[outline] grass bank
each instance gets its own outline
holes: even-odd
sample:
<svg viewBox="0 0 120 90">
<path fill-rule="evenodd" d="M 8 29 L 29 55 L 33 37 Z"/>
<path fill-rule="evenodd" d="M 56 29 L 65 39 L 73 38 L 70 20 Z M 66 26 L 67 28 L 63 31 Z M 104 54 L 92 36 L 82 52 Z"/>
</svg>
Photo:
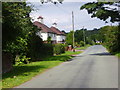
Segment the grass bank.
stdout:
<svg viewBox="0 0 120 90">
<path fill-rule="evenodd" d="M 63 62 L 64 62 L 72 58 L 73 57 L 72 55 L 78 54 L 82 53 L 80 51 L 76 52 L 68 51 L 66 53 L 59 55 L 54 56 L 47 58 L 44 59 L 44 61 L 32 62 L 28 64 L 26 64 L 19 66 L 13 66 L 13 70 L 11 72 L 3 74 L 2 81 L 2 88 L 11 88 L 15 86 L 17 86 L 31 79 L 33 79 L 31 78 L 45 71 L 46 70 L 56 66 L 62 63 Z"/>
<path fill-rule="evenodd" d="M 80 47 L 74 49 L 78 50 L 83 50 L 91 46 L 92 45 L 87 45 L 85 46 Z"/>
<path fill-rule="evenodd" d="M 116 56 L 118 56 L 120 59 L 120 53 L 117 53 Z"/>
</svg>

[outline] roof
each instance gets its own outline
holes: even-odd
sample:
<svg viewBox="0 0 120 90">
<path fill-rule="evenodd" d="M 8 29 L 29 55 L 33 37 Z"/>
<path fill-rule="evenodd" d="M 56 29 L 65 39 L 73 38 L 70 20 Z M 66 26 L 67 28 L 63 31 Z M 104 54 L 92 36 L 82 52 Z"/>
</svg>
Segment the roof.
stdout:
<svg viewBox="0 0 120 90">
<path fill-rule="evenodd" d="M 41 23 L 37 21 L 35 21 L 34 24 L 35 25 L 39 28 L 43 29 L 41 31 L 41 32 L 54 33 L 56 32 L 54 32 L 48 27 L 44 24 Z"/>
<path fill-rule="evenodd" d="M 59 35 L 65 35 L 65 33 L 60 31 L 60 30 L 52 26 L 50 29 L 54 32 Z"/>
</svg>

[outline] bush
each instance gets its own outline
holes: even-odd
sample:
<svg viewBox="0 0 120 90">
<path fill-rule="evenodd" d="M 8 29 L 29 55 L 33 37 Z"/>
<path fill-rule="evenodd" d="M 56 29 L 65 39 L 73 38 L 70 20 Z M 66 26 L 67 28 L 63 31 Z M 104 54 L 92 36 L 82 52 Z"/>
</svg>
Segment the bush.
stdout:
<svg viewBox="0 0 120 90">
<path fill-rule="evenodd" d="M 65 46 L 62 44 L 55 44 L 54 47 L 54 54 L 59 55 L 57 54 L 65 53 Z"/>
<path fill-rule="evenodd" d="M 30 39 L 29 50 L 29 55 L 32 59 L 32 61 L 36 61 L 40 60 L 45 57 L 52 56 L 53 54 L 53 48 L 52 44 L 47 44 L 42 42 L 42 39 L 38 36 L 34 35 L 36 36 L 34 36 Z"/>
<path fill-rule="evenodd" d="M 41 48 L 41 52 L 42 50 L 41 55 L 44 57 L 49 56 L 53 56 L 53 45 L 49 43 L 44 43 Z"/>
<path fill-rule="evenodd" d="M 80 41 L 80 46 L 84 46 L 84 42 L 82 41 Z"/>
<path fill-rule="evenodd" d="M 18 65 L 24 64 L 28 64 L 29 63 L 29 59 L 31 58 L 28 58 L 24 55 L 20 54 L 22 55 L 16 55 L 15 59 L 15 63 L 16 67 Z"/>
</svg>

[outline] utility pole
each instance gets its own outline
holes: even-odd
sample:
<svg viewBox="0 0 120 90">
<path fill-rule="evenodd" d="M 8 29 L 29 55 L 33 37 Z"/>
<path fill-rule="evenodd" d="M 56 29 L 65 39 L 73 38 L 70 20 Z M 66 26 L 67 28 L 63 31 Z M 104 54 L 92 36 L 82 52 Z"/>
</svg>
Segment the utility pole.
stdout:
<svg viewBox="0 0 120 90">
<path fill-rule="evenodd" d="M 84 26 L 83 27 L 83 33 L 84 45 L 84 47 L 86 43 L 85 39 L 85 35 Z"/>
<path fill-rule="evenodd" d="M 74 47 L 75 47 L 74 38 L 74 12 L 72 10 L 72 23 L 73 35 L 73 52 L 75 52 Z"/>
</svg>

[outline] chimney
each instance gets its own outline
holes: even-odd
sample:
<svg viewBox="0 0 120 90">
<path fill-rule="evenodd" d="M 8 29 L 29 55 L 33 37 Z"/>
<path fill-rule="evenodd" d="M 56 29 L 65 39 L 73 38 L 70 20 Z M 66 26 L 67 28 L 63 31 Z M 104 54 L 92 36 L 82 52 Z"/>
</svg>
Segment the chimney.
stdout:
<svg viewBox="0 0 120 90">
<path fill-rule="evenodd" d="M 57 27 L 57 23 L 53 23 L 52 25 L 53 27 Z"/>
<path fill-rule="evenodd" d="M 44 17 L 40 16 L 37 18 L 39 20 L 37 21 L 43 23 L 43 18 Z"/>
</svg>

